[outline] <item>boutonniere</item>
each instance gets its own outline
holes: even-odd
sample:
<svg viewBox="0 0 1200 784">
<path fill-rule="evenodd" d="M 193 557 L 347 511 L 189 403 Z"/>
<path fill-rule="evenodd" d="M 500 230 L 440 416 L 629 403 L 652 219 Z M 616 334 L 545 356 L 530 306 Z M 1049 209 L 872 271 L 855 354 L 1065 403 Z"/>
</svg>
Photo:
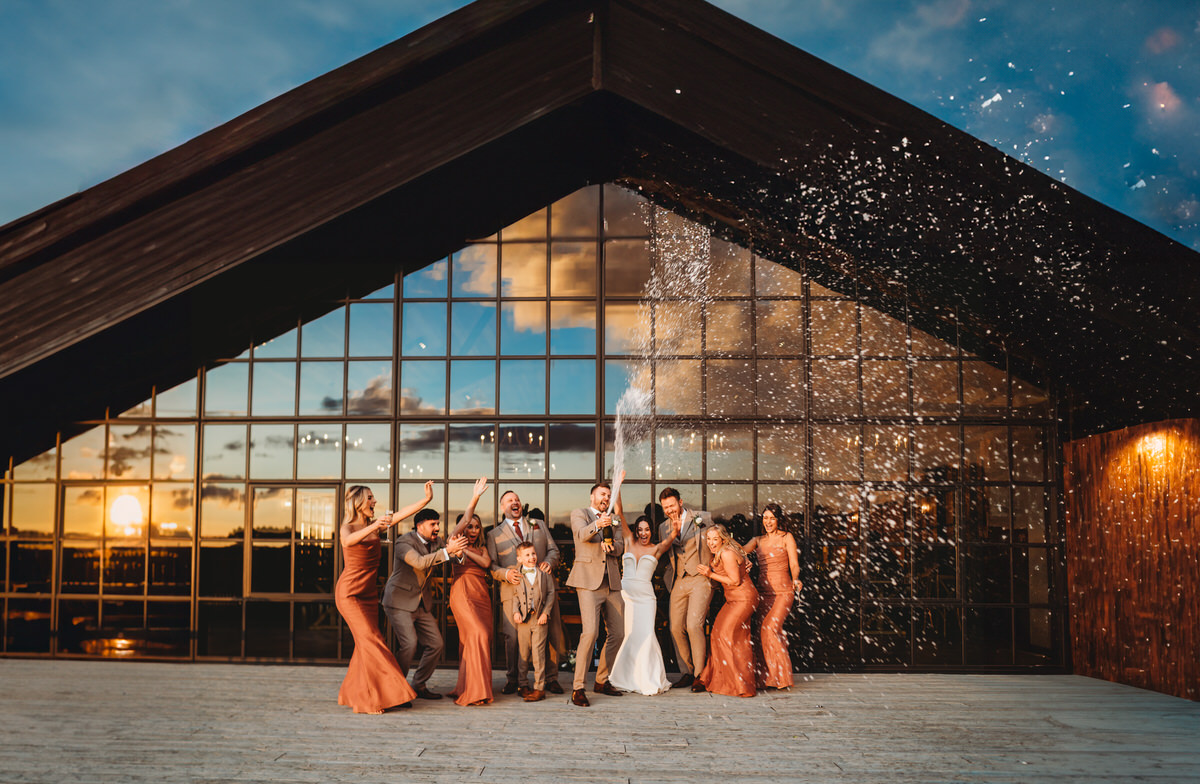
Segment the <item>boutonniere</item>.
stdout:
<svg viewBox="0 0 1200 784">
<path fill-rule="evenodd" d="M 532 531 L 539 531 L 541 527 L 538 521 L 530 521 L 530 527 Z"/>
<path fill-rule="evenodd" d="M 701 516 L 697 514 L 694 520 L 694 525 L 698 528 L 703 528 L 705 524 Z"/>
</svg>

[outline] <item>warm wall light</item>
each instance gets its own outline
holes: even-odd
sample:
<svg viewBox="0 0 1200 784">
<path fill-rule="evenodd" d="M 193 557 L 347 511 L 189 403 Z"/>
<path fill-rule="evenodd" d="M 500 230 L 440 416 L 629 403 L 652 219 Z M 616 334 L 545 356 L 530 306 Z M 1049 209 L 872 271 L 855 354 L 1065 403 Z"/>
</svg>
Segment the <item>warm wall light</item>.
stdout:
<svg viewBox="0 0 1200 784">
<path fill-rule="evenodd" d="M 1137 446 L 1139 453 L 1155 459 L 1161 459 L 1166 451 L 1167 439 L 1165 435 L 1160 433 L 1148 434 L 1139 439 Z"/>
</svg>

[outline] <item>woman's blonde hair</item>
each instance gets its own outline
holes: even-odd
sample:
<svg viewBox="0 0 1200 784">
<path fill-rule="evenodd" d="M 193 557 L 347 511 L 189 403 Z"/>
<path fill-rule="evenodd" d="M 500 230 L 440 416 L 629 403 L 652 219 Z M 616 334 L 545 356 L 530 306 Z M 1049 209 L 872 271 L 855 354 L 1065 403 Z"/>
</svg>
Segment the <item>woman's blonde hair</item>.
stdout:
<svg viewBox="0 0 1200 784">
<path fill-rule="evenodd" d="M 714 555 L 714 558 L 724 550 L 729 549 L 740 559 L 745 559 L 745 554 L 742 548 L 736 540 L 731 535 L 723 524 L 715 523 L 709 527 L 709 531 L 716 531 L 719 535 L 722 541 L 722 545 Z M 705 535 L 707 537 L 707 531 Z"/>
<path fill-rule="evenodd" d="M 348 523 L 352 522 L 356 519 L 359 507 L 366 499 L 371 492 L 370 488 L 364 485 L 354 485 L 346 489 L 345 501 L 344 505 L 345 513 L 343 523 Z"/>
</svg>

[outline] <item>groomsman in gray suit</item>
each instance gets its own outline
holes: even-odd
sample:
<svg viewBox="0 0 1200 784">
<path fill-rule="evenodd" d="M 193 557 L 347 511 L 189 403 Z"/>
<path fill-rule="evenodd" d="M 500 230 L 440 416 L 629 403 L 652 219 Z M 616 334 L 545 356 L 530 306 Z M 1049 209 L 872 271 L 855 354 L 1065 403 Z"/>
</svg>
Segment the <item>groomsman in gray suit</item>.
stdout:
<svg viewBox="0 0 1200 784">
<path fill-rule="evenodd" d="M 598 632 L 602 609 L 606 633 L 606 642 L 600 658 L 594 686 L 594 692 L 621 697 L 621 693 L 608 682 L 609 668 L 619 649 L 624 636 L 624 606 L 621 594 L 620 559 L 624 549 L 623 537 L 613 529 L 613 522 L 609 507 L 611 491 L 606 481 L 592 487 L 589 508 L 575 509 L 570 516 L 575 548 L 575 559 L 566 584 L 577 589 L 582 623 L 582 628 L 576 652 L 576 664 L 572 701 L 576 705 L 586 707 L 590 704 L 585 693 L 585 681 Z M 610 545 L 603 534 L 604 528 L 612 532 Z"/>
<path fill-rule="evenodd" d="M 392 573 L 385 587 L 382 604 L 398 640 L 397 661 L 406 678 L 418 645 L 425 649 L 410 684 L 421 699 L 440 699 L 442 695 L 428 690 L 426 684 L 442 655 L 444 644 L 433 610 L 433 584 L 432 575 L 434 567 L 460 555 L 467 543 L 466 536 L 459 535 L 446 542 L 439 537 L 440 516 L 437 511 L 425 507 L 414 516 L 415 529 L 396 539 Z"/>
<path fill-rule="evenodd" d="M 499 585 L 501 605 L 509 608 L 516 587 L 521 580 L 516 550 L 521 543 L 530 542 L 534 545 L 540 570 L 551 576 L 560 561 L 560 553 L 552 536 L 542 520 L 533 520 L 524 516 L 521 500 L 515 491 L 509 490 L 500 497 L 500 507 L 503 519 L 488 531 L 486 545 L 492 563 L 490 572 Z M 546 679 L 546 690 L 555 693 L 562 693 L 562 688 L 558 681 L 558 664 L 565 648 L 559 611 L 555 601 L 548 629 L 550 653 Z M 517 630 L 511 620 L 510 613 L 500 613 L 505 644 L 507 675 L 501 694 L 512 694 L 518 690 L 518 671 L 519 651 Z"/>
<path fill-rule="evenodd" d="M 711 554 L 703 538 L 710 519 L 706 513 L 685 508 L 676 489 L 668 487 L 660 492 L 659 499 L 664 513 L 668 519 L 660 525 L 660 539 L 669 536 L 675 522 L 682 518 L 681 529 L 665 559 L 664 584 L 670 592 L 669 626 L 682 676 L 672 688 L 693 687 L 693 690 L 703 690 L 703 686 L 696 683 L 695 678 L 704 668 L 706 661 L 706 640 L 704 628 L 712 594 L 709 578 L 699 573 L 698 566 L 710 564 Z"/>
</svg>

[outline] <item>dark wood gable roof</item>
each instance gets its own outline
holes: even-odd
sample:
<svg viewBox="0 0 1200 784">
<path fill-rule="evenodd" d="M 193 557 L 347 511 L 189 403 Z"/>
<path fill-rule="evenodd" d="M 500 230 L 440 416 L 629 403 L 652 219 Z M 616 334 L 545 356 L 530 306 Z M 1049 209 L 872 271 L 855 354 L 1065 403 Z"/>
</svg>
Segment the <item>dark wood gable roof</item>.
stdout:
<svg viewBox="0 0 1200 784">
<path fill-rule="evenodd" d="M 399 266 L 417 267 L 586 183 L 618 179 L 784 264 L 804 265 L 815 278 L 896 314 L 907 305 L 923 327 L 943 336 L 958 331 L 964 345 L 988 358 L 1006 351 L 1030 379 L 1064 390 L 1080 432 L 1194 412 L 1200 332 L 1196 315 L 1200 256 L 900 101 L 707 4 L 690 0 L 482 0 L 303 86 L 136 168 L 0 229 L 0 430 L 14 455 L 32 454 L 59 428 L 145 397 L 151 384 L 166 385 L 326 307 L 331 297 L 367 292 Z"/>
</svg>

